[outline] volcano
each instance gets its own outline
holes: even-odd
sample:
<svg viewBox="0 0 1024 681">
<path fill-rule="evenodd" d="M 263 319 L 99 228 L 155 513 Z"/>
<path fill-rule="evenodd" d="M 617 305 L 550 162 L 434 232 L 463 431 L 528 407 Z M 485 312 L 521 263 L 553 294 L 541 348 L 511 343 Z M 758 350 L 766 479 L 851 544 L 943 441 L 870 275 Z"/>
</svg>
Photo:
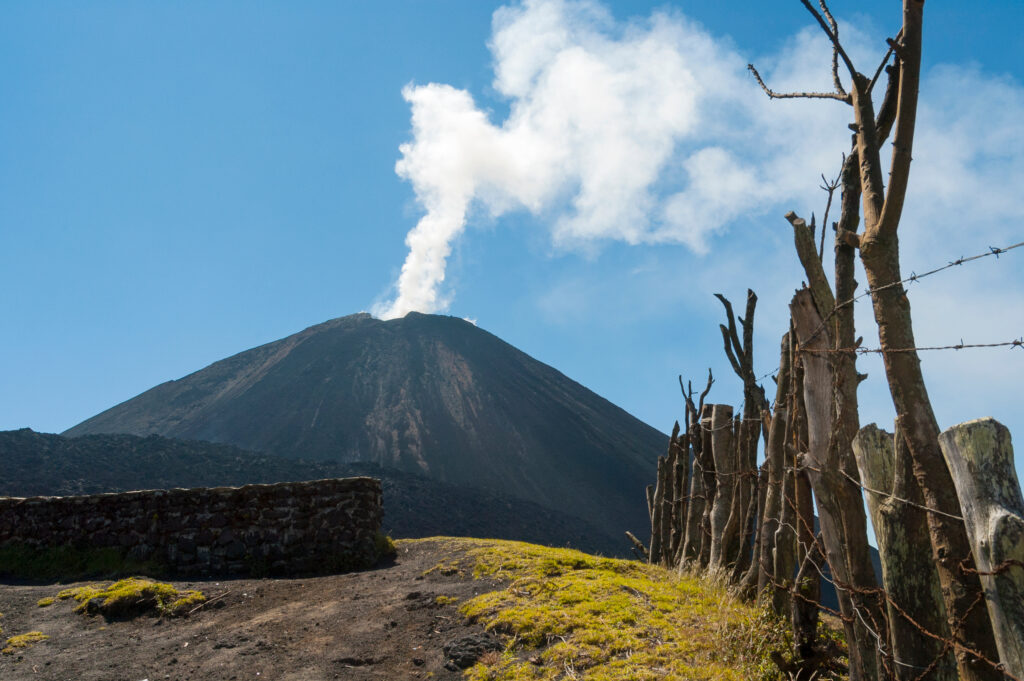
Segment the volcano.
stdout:
<svg viewBox="0 0 1024 681">
<path fill-rule="evenodd" d="M 363 313 L 330 320 L 283 339 L 239 353 L 182 378 L 159 385 L 69 429 L 64 436 L 117 433 L 208 441 L 293 459 L 346 463 L 365 462 L 421 475 L 445 483 L 497 491 L 584 519 L 614 532 L 643 530 L 649 523 L 643 494 L 668 437 L 566 376 L 471 323 L 452 317 L 411 313 L 404 318 L 382 321 Z"/>
</svg>

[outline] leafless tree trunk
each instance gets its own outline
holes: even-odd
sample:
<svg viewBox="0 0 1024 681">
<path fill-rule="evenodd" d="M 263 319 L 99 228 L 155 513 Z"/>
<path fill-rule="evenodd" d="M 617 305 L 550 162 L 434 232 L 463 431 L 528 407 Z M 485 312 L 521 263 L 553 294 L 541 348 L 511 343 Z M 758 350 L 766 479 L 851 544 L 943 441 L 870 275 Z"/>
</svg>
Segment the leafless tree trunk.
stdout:
<svg viewBox="0 0 1024 681">
<path fill-rule="evenodd" d="M 743 598 L 750 599 L 755 598 L 760 568 L 760 547 L 767 492 L 769 472 L 769 467 L 767 459 L 760 467 L 755 488 L 756 495 L 748 507 L 748 514 L 746 525 L 753 529 L 747 533 L 752 538 L 747 558 L 744 563 L 737 565 L 737 574 L 740 566 L 745 566 L 745 571 L 738 577 L 739 591 Z"/>
<path fill-rule="evenodd" d="M 816 557 L 813 552 L 821 549 L 814 530 L 814 504 L 811 485 L 807 474 L 799 460 L 799 452 L 808 450 L 808 425 L 805 398 L 803 357 L 796 352 L 797 348 L 795 327 L 791 325 L 791 383 L 789 403 L 790 420 L 787 425 L 786 453 L 788 461 L 787 472 L 792 478 L 791 498 L 786 498 L 785 503 L 788 508 L 788 514 L 784 511 L 779 531 L 790 527 L 791 543 L 795 549 L 793 559 L 782 569 L 777 565 L 776 574 L 785 574 L 792 582 L 791 599 L 791 620 L 799 654 L 803 661 L 808 663 L 816 658 L 821 580 L 820 566 L 825 557 L 819 552 Z M 781 549 L 777 544 L 777 557 Z"/>
<path fill-rule="evenodd" d="M 835 376 L 827 355 L 815 351 L 830 350 L 829 335 L 825 332 L 810 289 L 803 289 L 794 296 L 791 310 L 801 348 L 804 367 L 804 394 L 807 410 L 809 439 L 808 448 L 803 458 L 818 504 L 818 512 L 826 554 L 839 594 L 850 646 L 851 678 L 879 679 L 876 639 L 885 640 L 886 623 L 878 602 L 877 584 L 870 560 L 861 490 L 850 470 L 856 471 L 852 453 L 845 459 L 844 450 L 834 447 L 836 422 L 833 398 Z"/>
<path fill-rule="evenodd" d="M 821 598 L 821 572 L 825 558 L 822 554 L 820 541 L 814 531 L 814 505 L 810 481 L 805 471 L 798 471 L 794 474 L 797 532 L 797 554 L 799 569 L 794 579 L 791 601 L 791 618 L 798 654 L 805 661 L 814 660 L 819 643 L 818 639 L 819 605 Z M 837 589 L 837 596 L 843 596 Z"/>
<path fill-rule="evenodd" d="M 885 370 L 896 410 L 906 431 L 904 435 L 913 458 L 914 472 L 927 506 L 940 512 L 928 514 L 932 552 L 937 565 L 951 631 L 959 641 L 993 659 L 997 653 L 993 633 L 985 610 L 973 607 L 982 591 L 977 574 L 959 568 L 962 562 L 971 570 L 974 563 L 964 524 L 957 518 L 962 514 L 952 479 L 938 444 L 939 430 L 924 381 L 915 347 L 909 300 L 902 285 L 897 234 L 909 177 L 915 123 L 921 51 L 923 0 L 904 0 L 902 41 L 896 44 L 898 100 L 889 186 L 886 192 L 882 180 L 881 145 L 875 120 L 869 79 L 852 70 L 853 86 L 851 92 L 857 130 L 856 137 L 864 211 L 864 231 L 857 241 L 872 295 L 874 315 L 879 328 Z M 962 679 L 998 679 L 1002 674 L 979 661 L 961 648 L 956 655 Z"/>
<path fill-rule="evenodd" d="M 689 436 L 689 423 L 687 418 L 684 434 L 675 440 L 675 459 L 673 477 L 674 485 L 673 502 L 669 558 L 668 564 L 675 567 L 682 561 L 682 550 L 685 537 L 685 526 L 687 509 L 689 502 L 690 457 Z"/>
<path fill-rule="evenodd" d="M 652 494 L 648 488 L 649 509 L 651 526 L 651 534 L 649 554 L 649 563 L 654 564 L 660 564 L 662 554 L 662 521 L 664 509 L 664 500 L 665 490 L 668 483 L 666 457 L 659 457 L 657 464 L 657 480 Z"/>
<path fill-rule="evenodd" d="M 835 93 L 797 94 L 792 96 L 829 97 L 853 105 L 855 140 L 864 218 L 864 233 L 842 232 L 838 237 L 858 250 L 872 291 L 874 317 L 878 325 L 886 374 L 896 411 L 906 429 L 905 437 L 913 459 L 913 472 L 928 508 L 928 526 L 933 557 L 937 565 L 950 628 L 957 642 L 957 667 L 962 680 L 999 679 L 1000 673 L 968 652 L 973 649 L 991 660 L 997 653 L 992 628 L 985 612 L 975 606 L 982 592 L 963 522 L 952 480 L 938 444 L 938 428 L 924 381 L 915 347 L 909 301 L 902 285 L 897 234 L 908 184 L 916 116 L 921 61 L 923 0 L 903 0 L 903 25 L 882 65 L 895 53 L 895 63 L 887 69 L 890 83 L 877 120 L 871 94 L 882 66 L 871 79 L 857 70 L 839 41 L 837 25 L 822 0 L 820 14 L 809 0 L 800 0 L 832 41 Z M 881 147 L 890 130 L 895 131 L 888 189 L 884 188 Z M 837 73 L 840 58 L 852 80 L 849 94 L 844 90 Z M 886 103 L 894 103 L 889 121 Z M 761 83 L 770 96 L 777 96 Z"/>
</svg>

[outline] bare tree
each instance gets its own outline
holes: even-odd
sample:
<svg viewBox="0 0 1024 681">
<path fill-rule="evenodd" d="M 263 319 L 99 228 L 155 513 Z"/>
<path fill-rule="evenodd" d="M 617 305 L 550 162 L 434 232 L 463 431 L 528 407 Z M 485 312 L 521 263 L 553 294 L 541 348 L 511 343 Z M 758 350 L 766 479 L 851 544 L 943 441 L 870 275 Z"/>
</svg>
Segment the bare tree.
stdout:
<svg viewBox="0 0 1024 681">
<path fill-rule="evenodd" d="M 805 97 L 834 99 L 853 106 L 854 138 L 860 192 L 862 197 L 864 228 L 860 234 L 846 228 L 836 236 L 851 249 L 857 249 L 868 279 L 890 393 L 913 461 L 913 473 L 925 501 L 932 554 L 937 566 L 948 621 L 955 644 L 958 672 L 964 680 L 1000 679 L 1001 673 L 978 658 L 998 659 L 992 628 L 985 611 L 977 606 L 982 593 L 953 480 L 938 443 L 939 430 L 922 374 L 914 340 L 910 304 L 902 283 L 897 235 L 909 181 L 920 78 L 924 0 L 902 0 L 902 26 L 895 38 L 888 40 L 889 50 L 871 78 L 857 70 L 839 39 L 838 27 L 824 0 L 819 0 L 820 12 L 807 0 L 800 0 L 832 42 L 832 68 L 835 91 L 828 93 L 790 93 L 784 96 L 770 90 L 751 65 L 751 69 L 770 97 Z M 894 139 L 888 189 L 884 186 L 881 149 L 891 130 Z M 884 67 L 888 75 L 887 93 L 877 119 L 872 93 Z M 849 92 L 845 91 L 838 72 L 841 61 L 851 81 Z M 842 298 L 837 307 L 847 304 Z"/>
<path fill-rule="evenodd" d="M 736 537 L 738 544 L 732 576 L 733 583 L 739 581 L 751 566 L 752 550 L 752 540 L 758 527 L 756 523 L 758 502 L 758 470 L 756 464 L 759 437 L 762 427 L 762 412 L 768 408 L 764 390 L 758 383 L 753 367 L 753 334 L 757 295 L 748 288 L 744 317 L 739 318 L 739 328 L 729 300 L 720 294 L 714 294 L 725 308 L 727 324 L 719 325 L 725 352 L 733 370 L 743 383 L 743 409 L 735 444 L 738 464 L 732 509 L 725 535 Z M 756 572 L 753 578 L 756 585 Z"/>
</svg>

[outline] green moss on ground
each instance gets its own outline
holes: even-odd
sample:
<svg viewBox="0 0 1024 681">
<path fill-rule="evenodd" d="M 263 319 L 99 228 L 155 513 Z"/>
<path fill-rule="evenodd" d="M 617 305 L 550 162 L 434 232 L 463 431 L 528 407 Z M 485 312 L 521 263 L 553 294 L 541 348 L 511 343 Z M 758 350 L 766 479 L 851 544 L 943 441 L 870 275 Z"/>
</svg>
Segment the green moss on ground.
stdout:
<svg viewBox="0 0 1024 681">
<path fill-rule="evenodd" d="M 390 536 L 380 532 L 375 535 L 375 552 L 378 561 L 384 559 L 392 559 L 396 557 L 397 551 L 394 541 Z"/>
<path fill-rule="evenodd" d="M 473 681 L 551 681 L 568 677 L 595 681 L 700 680 L 765 680 L 778 678 L 778 670 L 769 658 L 770 651 L 788 648 L 785 626 L 766 615 L 762 610 L 735 600 L 721 585 L 634 561 L 598 557 L 567 549 L 557 549 L 510 541 L 447 539 L 451 548 L 465 552 L 474 562 L 473 573 L 476 578 L 491 577 L 510 581 L 506 588 L 475 597 L 462 605 L 459 611 L 470 620 L 484 623 L 487 629 L 504 636 L 508 644 L 503 654 L 486 657 L 465 673 Z"/>
<path fill-rule="evenodd" d="M 180 591 L 170 584 L 137 577 L 131 577 L 108 585 L 95 584 L 61 590 L 55 598 L 62 600 L 72 599 L 80 603 L 74 610 L 91 614 L 102 614 L 109 617 L 118 617 L 136 614 L 155 609 L 160 614 L 170 616 L 181 615 L 207 599 L 200 591 L 188 590 Z"/>
<path fill-rule="evenodd" d="M 49 639 L 49 636 L 39 631 L 34 631 L 8 638 L 4 648 L 0 650 L 0 654 L 8 655 L 12 655 L 20 649 L 28 648 L 38 642 Z"/>
</svg>

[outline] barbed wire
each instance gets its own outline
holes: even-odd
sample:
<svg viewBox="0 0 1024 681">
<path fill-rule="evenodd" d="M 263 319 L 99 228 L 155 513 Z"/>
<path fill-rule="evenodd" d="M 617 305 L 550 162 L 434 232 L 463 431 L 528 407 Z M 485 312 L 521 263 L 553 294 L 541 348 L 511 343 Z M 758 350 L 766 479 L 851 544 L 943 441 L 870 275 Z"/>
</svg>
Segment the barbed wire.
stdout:
<svg viewBox="0 0 1024 681">
<path fill-rule="evenodd" d="M 802 594 L 795 584 L 780 583 L 776 575 L 769 573 L 768 583 L 774 588 L 786 590 L 791 598 L 802 600 L 850 625 L 860 626 L 871 639 L 883 666 L 894 665 L 919 672 L 917 681 L 927 677 L 951 651 L 964 653 L 994 668 L 1013 681 L 1022 681 L 1008 672 L 1002 663 L 988 658 L 982 652 L 967 645 L 953 636 L 944 636 L 930 630 L 919 622 L 893 598 L 883 586 L 859 587 L 836 575 L 833 568 L 827 575 L 823 567 L 829 563 L 821 532 L 814 530 L 796 507 L 794 498 L 784 493 L 782 502 L 793 510 L 795 522 L 803 527 L 803 531 L 791 522 L 787 522 L 781 517 L 764 518 L 761 522 L 773 522 L 788 529 L 822 582 L 830 584 L 837 592 L 844 592 L 849 596 L 850 614 L 846 615 Z M 877 601 L 881 608 L 890 607 L 895 614 L 907 622 L 923 635 L 941 644 L 941 648 L 929 665 L 914 664 L 899 657 L 890 643 L 887 621 L 875 622 L 875 614 L 864 598 Z M 906 499 L 898 498 L 884 492 L 866 486 L 845 471 L 838 471 L 851 482 L 867 492 L 885 496 L 929 512 L 941 513 L 952 518 L 960 518 Z M 961 562 L 961 570 L 982 574 L 1000 574 L 1011 569 L 1024 568 L 1024 562 L 1013 560 L 1006 561 L 990 571 L 980 571 L 966 566 L 966 560 Z M 720 482 L 725 478 L 757 472 L 740 469 L 734 472 L 711 471 Z M 820 470 L 806 464 L 796 465 L 783 465 L 786 471 Z M 693 457 L 693 476 L 706 473 L 699 458 Z M 959 619 L 964 618 L 983 601 L 983 593 L 979 593 L 975 601 Z M 690 443 L 689 438 L 680 440 L 681 449 L 689 453 Z M 751 548 L 757 555 L 754 561 L 761 563 L 761 557 L 756 542 Z M 687 501 L 698 496 L 683 492 L 682 498 Z M 810 556 L 815 550 L 822 557 L 820 562 Z M 702 429 L 690 435 L 700 435 L 710 429 Z M 810 536 L 810 543 L 805 543 L 801 536 Z M 707 535 L 707 529 L 701 526 L 699 532 Z M 706 502 L 710 501 L 706 495 L 699 495 Z"/>
<path fill-rule="evenodd" d="M 944 265 L 933 269 L 919 275 L 913 271 L 909 277 L 873 288 L 868 288 L 862 293 L 840 303 L 836 303 L 833 309 L 825 316 L 820 325 L 806 340 L 805 344 L 815 338 L 826 328 L 828 323 L 839 310 L 876 293 L 910 282 L 912 283 L 960 265 L 987 257 L 998 256 L 1024 246 L 1024 241 L 1010 246 L 1000 248 L 989 246 L 988 251 L 968 257 L 963 256 Z"/>
<path fill-rule="evenodd" d="M 961 341 L 957 344 L 942 346 L 928 346 L 904 348 L 864 348 L 860 347 L 850 348 L 798 348 L 797 352 L 807 354 L 872 354 L 903 353 L 925 351 L 956 350 L 982 348 L 1009 347 L 1013 348 L 1024 347 L 1024 335 L 1020 338 L 1005 342 L 989 343 L 982 343 L 968 344 Z"/>
<path fill-rule="evenodd" d="M 901 280 L 880 286 L 873 289 L 869 288 L 859 295 L 836 305 L 837 309 L 854 303 L 863 298 L 884 290 L 906 283 L 913 283 L 927 277 L 972 261 L 993 256 L 997 257 L 1010 251 L 1024 246 L 1024 242 L 1020 242 L 1003 248 L 989 246 L 988 251 L 968 257 L 961 257 L 946 264 L 918 275 L 912 271 L 911 275 Z"/>
<path fill-rule="evenodd" d="M 836 593 L 845 592 L 850 611 L 845 615 L 807 597 L 793 584 L 780 583 L 770 568 L 760 566 L 769 576 L 767 582 L 777 589 L 785 589 L 791 598 L 804 600 L 821 610 L 830 611 L 850 626 L 862 627 L 865 635 L 877 652 L 879 663 L 891 674 L 893 665 L 913 670 L 919 681 L 933 672 L 951 652 L 967 655 L 995 669 L 1012 681 L 1023 681 L 1007 671 L 1003 663 L 989 658 L 951 632 L 944 635 L 929 630 L 910 615 L 883 586 L 859 586 L 848 582 L 844 566 L 832 566 L 827 576 L 824 569 L 829 563 L 821 534 L 810 527 L 788 494 L 783 494 L 783 503 L 795 510 L 793 523 L 780 518 L 759 518 L 760 523 L 771 522 L 792 532 L 793 538 L 810 560 L 813 570 L 822 581 L 831 584 Z M 803 343 L 796 346 L 795 353 L 820 354 L 877 354 L 993 348 L 1024 349 L 1024 335 L 1012 340 L 990 343 L 957 343 L 946 345 L 894 348 L 864 348 L 859 346 L 851 348 L 803 348 L 824 330 L 839 311 L 866 297 L 932 276 L 973 261 L 1001 255 L 1024 246 L 1023 241 L 1003 248 L 989 247 L 986 252 L 959 258 L 920 274 L 913 272 L 907 277 L 863 292 L 837 304 L 825 316 L 820 325 Z M 923 635 L 937 642 L 938 652 L 926 667 L 899 658 L 889 639 L 889 619 L 896 617 L 904 620 Z M 758 470 L 741 466 L 735 471 L 705 471 L 698 457 L 693 456 L 693 477 L 704 476 L 709 472 L 715 476 L 717 483 L 738 484 L 740 478 L 758 476 Z M 962 517 L 934 509 L 920 503 L 868 487 L 841 468 L 840 473 L 851 483 L 867 493 L 881 496 L 922 510 L 962 521 Z M 1024 562 L 1016 560 L 1005 561 L 985 572 L 966 566 L 966 557 L 959 568 L 963 571 L 989 576 L 1024 567 Z M 705 433 L 734 428 L 745 421 L 764 421 L 737 417 L 713 429 L 698 420 L 696 432 L 690 435 L 701 439 Z M 972 611 L 985 601 L 983 590 L 957 619 L 961 626 Z M 673 500 L 687 503 L 695 497 L 692 488 Z M 763 560 L 756 541 L 750 549 L 755 553 L 754 561 L 759 564 Z M 779 366 L 756 379 L 758 383 L 779 372 Z M 790 466 L 783 463 L 785 470 L 815 469 L 808 465 Z M 687 438 L 680 443 L 688 454 L 690 443 Z M 698 530 L 703 536 L 710 530 L 701 523 Z M 710 500 L 704 488 L 701 497 L 707 505 Z M 810 556 L 814 550 L 821 556 L 820 561 Z M 805 527 L 802 532 L 794 522 Z M 839 567 L 840 579 L 834 572 Z M 810 537 L 808 545 L 802 537 Z M 876 622 L 876 614 L 882 619 Z"/>
<path fill-rule="evenodd" d="M 909 277 L 874 288 L 869 288 L 860 294 L 835 305 L 805 342 L 811 341 L 827 328 L 827 324 L 839 310 L 875 293 L 907 283 L 915 283 L 925 278 L 979 259 L 999 256 L 1024 246 L 1024 241 L 1004 247 L 989 246 L 987 251 L 970 256 L 964 256 L 947 262 L 947 264 L 919 274 L 913 271 Z M 820 353 L 854 353 L 858 354 L 911 352 L 941 350 L 954 350 L 996 347 L 1024 347 L 1024 337 L 1014 340 L 998 343 L 980 344 L 966 344 L 962 342 L 954 345 L 891 349 L 887 350 L 880 348 L 865 349 L 855 348 L 810 350 L 801 347 L 798 351 Z M 769 377 L 774 376 L 779 370 L 778 366 L 756 379 L 758 383 Z"/>
</svg>

